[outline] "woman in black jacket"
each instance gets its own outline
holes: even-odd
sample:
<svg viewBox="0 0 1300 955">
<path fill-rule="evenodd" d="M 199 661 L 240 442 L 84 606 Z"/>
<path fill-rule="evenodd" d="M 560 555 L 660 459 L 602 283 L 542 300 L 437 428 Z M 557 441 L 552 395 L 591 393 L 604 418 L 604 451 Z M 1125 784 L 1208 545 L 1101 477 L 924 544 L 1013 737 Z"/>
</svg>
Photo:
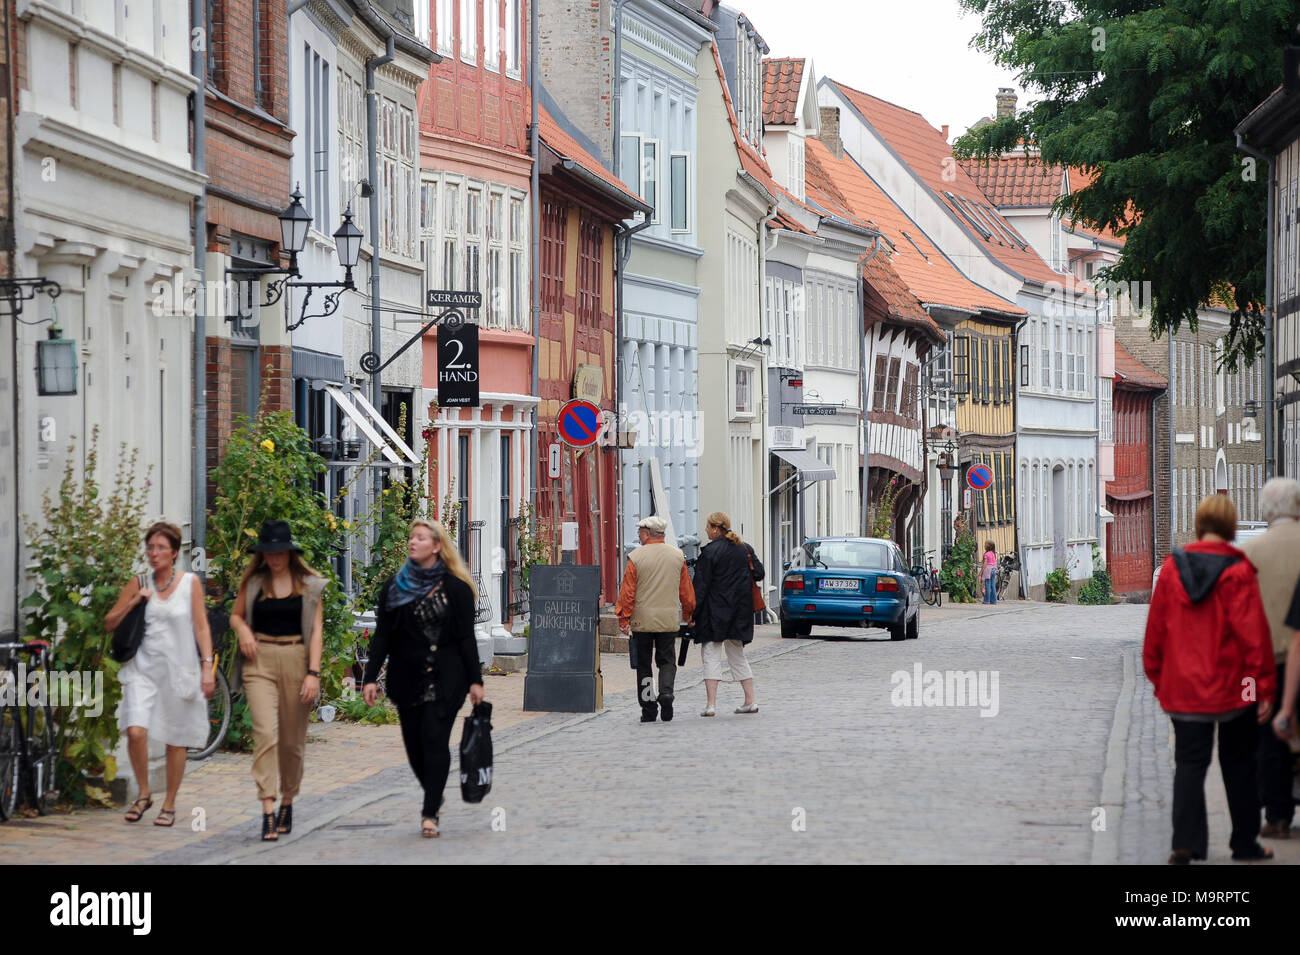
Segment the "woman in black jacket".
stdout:
<svg viewBox="0 0 1300 955">
<path fill-rule="evenodd" d="M 695 567 L 693 583 L 696 599 L 694 623 L 697 641 L 701 643 L 707 704 L 700 716 L 713 717 L 715 712 L 718 685 L 722 678 L 722 659 L 724 650 L 733 679 L 741 681 L 744 692 L 744 702 L 735 713 L 757 713 L 752 673 L 744 652 L 744 646 L 752 641 L 754 624 L 753 582 L 763 580 L 764 568 L 752 549 L 731 529 L 729 515 L 715 511 L 707 519 L 706 532 L 711 541 L 702 549 Z"/>
<path fill-rule="evenodd" d="M 422 836 L 437 837 L 440 810 L 450 765 L 450 732 L 467 693 L 475 706 L 485 698 L 474 633 L 476 592 L 454 542 L 437 522 L 418 520 L 412 524 L 406 565 L 382 586 L 376 612 L 376 626 L 364 679 L 363 696 L 368 707 L 374 705 L 378 695 L 377 680 L 381 666 L 388 661 L 387 689 L 398 710 L 403 740 L 411 767 L 423 786 Z"/>
</svg>

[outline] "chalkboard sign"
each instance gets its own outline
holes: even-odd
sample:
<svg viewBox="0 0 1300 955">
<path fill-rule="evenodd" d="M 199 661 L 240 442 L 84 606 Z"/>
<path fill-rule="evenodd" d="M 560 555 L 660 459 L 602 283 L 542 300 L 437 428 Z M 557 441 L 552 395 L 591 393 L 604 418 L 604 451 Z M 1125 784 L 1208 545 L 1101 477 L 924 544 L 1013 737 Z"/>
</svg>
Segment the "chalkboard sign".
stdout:
<svg viewBox="0 0 1300 955">
<path fill-rule="evenodd" d="M 528 663 L 524 692 L 524 711 L 595 712 L 600 701 L 598 642 L 600 566 L 563 564 L 559 565 L 534 565 L 530 570 Z"/>
</svg>

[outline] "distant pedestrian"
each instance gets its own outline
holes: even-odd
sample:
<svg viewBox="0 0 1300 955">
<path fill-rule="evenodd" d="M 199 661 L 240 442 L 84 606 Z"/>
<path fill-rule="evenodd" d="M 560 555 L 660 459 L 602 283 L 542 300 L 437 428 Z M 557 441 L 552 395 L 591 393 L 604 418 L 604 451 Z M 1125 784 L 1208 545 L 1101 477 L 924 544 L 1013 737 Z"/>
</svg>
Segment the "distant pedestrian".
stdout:
<svg viewBox="0 0 1300 955">
<path fill-rule="evenodd" d="M 983 581 L 984 595 L 982 602 L 986 604 L 994 604 L 998 601 L 996 595 L 997 573 L 997 557 L 995 543 L 987 539 L 981 565 L 981 580 Z"/>
<path fill-rule="evenodd" d="M 1255 755 L 1258 744 L 1256 723 L 1267 723 L 1276 696 L 1275 665 L 1255 569 L 1242 551 L 1228 543 L 1235 538 L 1237 511 L 1227 494 L 1212 494 L 1201 501 L 1194 516 L 1197 541 L 1173 552 L 1164 562 L 1149 608 L 1143 655 L 1144 668 L 1159 702 L 1174 723 L 1175 763 L 1171 865 L 1208 857 L 1208 833 L 1204 786 L 1218 724 L 1219 760 L 1232 822 L 1230 846 L 1234 860 L 1272 859 L 1273 852 L 1257 843 L 1260 827 Z"/>
<path fill-rule="evenodd" d="M 706 694 L 706 707 L 700 716 L 709 717 L 715 716 L 718 686 L 722 678 L 722 659 L 725 652 L 733 680 L 741 682 L 745 700 L 734 712 L 738 714 L 758 713 L 752 672 L 743 647 L 753 641 L 754 618 L 753 585 L 764 578 L 764 568 L 754 551 L 732 530 L 729 516 L 723 512 L 714 512 L 707 517 L 706 532 L 710 541 L 701 551 L 695 570 L 694 584 L 697 603 L 694 622 L 697 641 L 701 643 Z"/>
<path fill-rule="evenodd" d="M 1287 615 L 1300 582 L 1300 483 L 1292 478 L 1273 478 L 1265 484 L 1260 495 L 1260 513 L 1269 526 L 1266 532 L 1243 543 L 1241 548 L 1256 569 L 1263 603 L 1269 626 L 1279 686 L 1284 685 L 1288 676 L 1287 661 L 1294 625 L 1288 626 Z M 1261 726 L 1257 756 L 1259 796 L 1264 810 L 1265 821 L 1260 834 L 1265 838 L 1289 839 L 1295 806 L 1292 791 L 1292 757 L 1289 745 L 1275 734 L 1271 726 Z"/>
<path fill-rule="evenodd" d="M 653 516 L 642 519 L 637 526 L 641 545 L 629 555 L 616 607 L 621 632 L 631 637 L 630 652 L 635 660 L 643 723 L 654 722 L 658 714 L 666 722 L 672 720 L 676 669 L 675 641 L 683 621 L 690 619 L 695 610 L 695 595 L 682 551 L 665 541 L 666 522 L 662 517 Z M 651 666 L 651 654 L 658 669 L 658 694 L 654 690 L 654 676 Z"/>
<path fill-rule="evenodd" d="M 301 787 L 309 708 L 319 694 L 323 638 L 322 597 L 327 580 L 303 560 L 301 547 L 293 541 L 288 521 L 264 521 L 258 542 L 240 584 L 230 622 L 238 638 L 241 656 L 235 660 L 235 687 L 243 686 L 253 724 L 254 748 L 252 771 L 262 805 L 262 841 L 273 841 L 293 830 L 292 805 Z M 273 811 L 278 789 L 282 801 L 277 815 Z"/>
<path fill-rule="evenodd" d="M 423 790 L 421 833 L 425 838 L 438 838 L 440 811 L 450 767 L 450 734 L 467 694 L 475 706 L 485 698 L 474 630 L 477 591 L 456 545 L 438 521 L 415 520 L 408 541 L 408 559 L 396 575 L 383 582 L 376 611 L 376 625 L 363 682 L 363 701 L 373 707 L 378 697 L 378 679 L 381 667 L 388 662 L 387 690 L 397 708 L 408 761 Z"/>
<path fill-rule="evenodd" d="M 214 659 L 202 587 L 197 575 L 175 570 L 182 540 L 179 526 L 159 521 L 148 529 L 144 538 L 150 570 L 143 588 L 135 577 L 126 585 L 104 620 L 107 630 L 114 630 L 139 601 L 147 601 L 144 636 L 134 656 L 120 668 L 118 675 L 123 691 L 118 724 L 127 737 L 129 754 L 140 795 L 125 815 L 126 822 L 137 822 L 153 804 L 148 769 L 148 743 L 150 736 L 166 745 L 166 794 L 155 825 L 169 827 L 174 824 L 176 798 L 185 769 L 187 747 L 204 747 L 209 731 L 206 701 L 215 691 Z"/>
</svg>

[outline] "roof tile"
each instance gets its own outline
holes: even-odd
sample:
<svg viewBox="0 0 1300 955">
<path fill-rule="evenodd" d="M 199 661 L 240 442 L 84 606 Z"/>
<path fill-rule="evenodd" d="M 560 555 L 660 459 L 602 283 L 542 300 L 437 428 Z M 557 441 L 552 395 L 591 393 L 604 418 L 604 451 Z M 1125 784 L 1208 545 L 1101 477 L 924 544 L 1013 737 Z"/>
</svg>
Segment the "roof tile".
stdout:
<svg viewBox="0 0 1300 955">
<path fill-rule="evenodd" d="M 1058 165 L 1047 165 L 1037 158 L 1022 156 L 1003 156 L 985 160 L 960 160 L 959 164 L 994 206 L 1001 207 L 1047 206 L 1052 204 L 1064 191 L 1064 168 Z"/>
<path fill-rule="evenodd" d="M 1116 340 L 1114 344 L 1115 377 L 1118 382 L 1143 387 L 1162 390 L 1168 388 L 1168 380 L 1133 357 L 1120 341 Z"/>
<path fill-rule="evenodd" d="M 798 102 L 805 62 L 803 58 L 764 59 L 764 121 L 766 125 L 790 126 L 797 123 Z"/>
<path fill-rule="evenodd" d="M 564 158 L 571 160 L 618 190 L 636 207 L 640 207 L 644 204 L 637 194 L 608 170 L 570 135 L 562 129 L 544 106 L 539 106 L 539 136 L 552 151 Z"/>
</svg>

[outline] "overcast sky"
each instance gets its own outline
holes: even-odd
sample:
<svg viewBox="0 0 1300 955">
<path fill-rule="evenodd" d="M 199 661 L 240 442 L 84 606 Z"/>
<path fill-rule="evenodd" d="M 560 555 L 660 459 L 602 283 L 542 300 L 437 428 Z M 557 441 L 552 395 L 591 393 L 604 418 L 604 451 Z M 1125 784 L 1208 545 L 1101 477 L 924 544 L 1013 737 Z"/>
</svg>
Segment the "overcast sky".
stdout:
<svg viewBox="0 0 1300 955">
<path fill-rule="evenodd" d="M 993 115 L 995 90 L 1000 86 L 1016 87 L 1023 107 L 1027 99 L 1017 86 L 1013 74 L 994 65 L 988 57 L 968 46 L 981 24 L 977 16 L 963 15 L 956 0 L 724 0 L 728 5 L 747 14 L 771 49 L 770 57 L 810 57 L 820 78 L 829 77 L 921 113 L 936 128 L 948 123 L 953 138 L 982 116 Z"/>
</svg>

